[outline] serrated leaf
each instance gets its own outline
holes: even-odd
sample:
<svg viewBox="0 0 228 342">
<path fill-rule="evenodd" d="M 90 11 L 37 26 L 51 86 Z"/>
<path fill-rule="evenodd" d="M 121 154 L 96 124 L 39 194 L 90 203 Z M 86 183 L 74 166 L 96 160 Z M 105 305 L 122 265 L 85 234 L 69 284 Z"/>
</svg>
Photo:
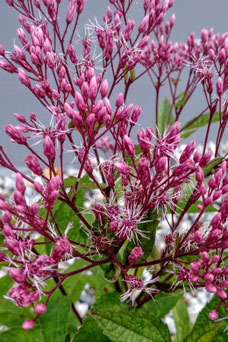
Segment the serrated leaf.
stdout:
<svg viewBox="0 0 228 342">
<path fill-rule="evenodd" d="M 210 116 L 210 113 L 204 113 L 206 114 L 202 114 L 198 119 L 194 118 L 189 121 L 182 127 L 181 131 L 186 130 L 192 130 L 196 128 L 197 129 L 204 126 L 208 124 Z M 219 121 L 219 112 L 215 112 L 212 119 L 211 123 L 215 123 Z"/>
<path fill-rule="evenodd" d="M 107 309 L 118 310 L 116 311 L 123 309 L 127 307 L 127 303 L 125 302 L 121 302 L 120 299 L 120 293 L 115 292 L 111 292 L 113 293 L 106 294 L 100 297 L 98 301 L 96 301 L 92 308 L 92 311 L 98 311 L 103 309 Z"/>
<path fill-rule="evenodd" d="M 133 312 L 108 310 L 101 310 L 92 313 L 92 317 L 94 317 L 99 327 L 103 330 L 104 334 L 108 336 L 112 341 L 117 342 L 131 342 L 135 341 L 140 342 L 167 342 L 171 341 L 171 337 L 167 325 L 163 323 L 160 319 L 155 316 L 146 314 L 138 313 Z"/>
<path fill-rule="evenodd" d="M 88 341 L 95 342 L 110 342 L 111 340 L 106 336 L 104 334 L 102 330 L 97 324 L 95 320 L 91 317 L 88 317 L 84 320 L 83 325 L 75 335 L 72 340 L 72 342 L 90 342 Z"/>
<path fill-rule="evenodd" d="M 164 99 L 160 105 L 158 111 L 158 129 L 161 135 L 163 135 L 165 128 L 167 124 L 171 107 L 169 100 L 166 98 L 164 98 Z M 169 127 L 174 121 L 173 116 L 169 123 Z"/>
<path fill-rule="evenodd" d="M 181 298 L 180 298 L 173 309 L 173 315 L 175 323 L 176 329 L 176 331 L 175 342 L 182 342 L 187 335 L 191 332 L 192 328 L 187 309 L 186 305 L 183 299 Z"/>
<path fill-rule="evenodd" d="M 47 312 L 38 319 L 42 332 L 45 342 L 65 342 L 65 337 L 71 306 L 69 298 L 65 296 L 54 294 L 51 298 L 48 304 L 48 308 Z"/>
<path fill-rule="evenodd" d="M 209 324 L 200 327 L 196 329 L 193 329 L 191 333 L 185 338 L 183 342 L 212 342 L 214 338 L 220 329 L 221 328 L 221 324 Z"/>
<path fill-rule="evenodd" d="M 154 313 L 152 314 L 160 318 L 162 318 L 167 314 L 168 314 L 171 309 L 175 306 L 181 295 L 182 294 L 177 294 L 160 292 L 159 294 L 155 296 L 154 301 L 152 297 L 147 303 L 140 307 L 140 311 L 144 311 L 150 313 Z"/>
</svg>

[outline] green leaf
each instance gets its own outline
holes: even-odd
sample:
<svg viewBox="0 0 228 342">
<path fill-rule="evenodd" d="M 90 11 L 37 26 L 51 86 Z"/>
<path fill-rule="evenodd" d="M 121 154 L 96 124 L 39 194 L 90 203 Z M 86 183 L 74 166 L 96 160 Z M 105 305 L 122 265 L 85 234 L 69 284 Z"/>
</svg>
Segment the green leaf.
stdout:
<svg viewBox="0 0 228 342">
<path fill-rule="evenodd" d="M 176 329 L 176 333 L 175 342 L 182 342 L 186 336 L 190 333 L 192 328 L 187 309 L 186 305 L 183 299 L 181 298 L 180 298 L 173 309 L 173 315 L 175 323 Z"/>
<path fill-rule="evenodd" d="M 198 129 L 193 129 L 195 130 L 188 131 L 185 133 L 181 134 L 181 139 L 184 139 L 195 133 L 197 130 Z"/>
<path fill-rule="evenodd" d="M 39 324 L 35 324 L 37 325 L 31 330 L 25 330 L 21 328 L 13 328 L 1 333 L 0 334 L 0 338 L 1 342 L 46 342 L 46 341 L 42 335 L 41 331 L 39 328 Z"/>
<path fill-rule="evenodd" d="M 13 282 L 12 278 L 11 278 L 7 275 L 4 276 L 0 278 L 0 283 L 1 295 L 6 295 L 6 294 L 12 286 L 14 282 Z"/>
<path fill-rule="evenodd" d="M 103 309 L 107 309 L 118 310 L 116 311 L 123 309 L 127 307 L 127 303 L 125 302 L 121 302 L 120 299 L 120 293 L 115 292 L 111 292 L 113 293 L 106 294 L 100 297 L 98 301 L 93 305 L 92 311 L 98 311 Z"/>
<path fill-rule="evenodd" d="M 168 120 L 171 107 L 171 106 L 168 99 L 166 98 L 164 98 L 164 99 L 159 107 L 158 112 L 158 129 L 162 137 L 165 130 Z M 172 124 L 174 121 L 173 117 L 171 117 L 171 119 L 169 123 L 169 126 L 172 125 Z"/>
<path fill-rule="evenodd" d="M 95 183 L 89 179 L 88 175 L 86 175 L 80 179 L 79 182 L 78 189 L 87 189 L 85 190 L 93 189 L 97 189 L 97 187 L 96 183 Z M 71 186 L 75 186 L 77 181 L 77 178 L 73 176 L 70 176 L 64 180 L 64 187 L 66 188 L 70 188 Z M 106 184 L 101 183 L 100 186 L 103 190 L 104 189 L 106 188 Z"/>
<path fill-rule="evenodd" d="M 179 94 L 177 98 L 181 98 L 180 99 L 176 104 L 175 102 L 174 108 L 176 109 L 182 106 L 182 108 L 185 104 L 187 99 L 187 93 L 183 93 Z"/>
<path fill-rule="evenodd" d="M 79 299 L 80 295 L 84 288 L 86 284 L 88 284 L 95 289 L 96 300 L 105 293 L 109 292 L 113 292 L 115 289 L 114 285 L 108 282 L 104 278 L 103 272 L 100 267 L 101 266 L 96 266 L 90 270 L 93 275 L 83 274 L 80 273 L 73 276 L 69 277 L 64 281 L 63 286 L 71 300 L 75 302 Z M 76 261 L 66 272 L 71 272 L 79 269 L 89 264 L 89 263 L 81 259 Z"/>
<path fill-rule="evenodd" d="M 86 319 L 84 320 L 83 325 L 79 330 L 74 337 L 73 342 L 78 342 L 76 341 L 85 342 L 91 341 L 96 342 L 108 342 L 111 340 L 106 336 L 105 336 L 102 330 L 97 324 L 95 320 L 92 317 L 87 315 Z M 119 310 L 124 308 L 128 305 L 125 303 L 120 302 L 120 294 L 115 292 L 111 292 L 113 293 L 106 294 L 100 297 L 93 306 L 92 311 L 97 311 L 102 309 L 106 309 Z"/>
<path fill-rule="evenodd" d="M 199 118 L 196 119 L 194 118 L 186 123 L 182 128 L 181 131 L 186 130 L 192 130 L 196 128 L 197 129 L 204 126 L 208 124 L 210 116 L 210 113 L 204 113 L 206 114 L 202 114 Z M 211 123 L 215 123 L 219 121 L 219 112 L 215 112 L 213 116 L 212 121 Z"/>
<path fill-rule="evenodd" d="M 213 324 L 213 321 L 209 319 L 208 315 L 210 311 L 216 309 L 220 301 L 218 297 L 214 295 L 212 299 L 205 306 L 201 311 L 198 316 L 194 326 L 194 330 L 205 324 Z M 222 326 L 219 332 L 213 340 L 213 342 L 226 342 L 227 340 L 227 335 L 223 332 L 228 326 L 228 320 L 224 319 L 219 322 Z M 219 308 L 218 313 L 220 318 L 225 317 L 227 316 L 227 312 L 225 307 L 222 303 Z"/>
<path fill-rule="evenodd" d="M 1 298 L 0 301 L 0 326 L 5 326 L 11 328 L 11 329 L 16 328 L 21 328 L 24 321 L 28 319 L 29 318 L 33 318 L 29 309 L 30 308 L 18 308 L 14 303 L 3 298 Z M 1 336 L 0 339 L 1 341 Z"/>
<path fill-rule="evenodd" d="M 154 315 L 160 318 L 162 318 L 167 314 L 168 314 L 171 309 L 175 306 L 181 295 L 182 294 L 177 294 L 161 292 L 155 296 L 154 301 L 153 298 L 152 298 L 142 306 L 141 305 L 140 311 L 151 313 L 152 311 L 153 315 Z"/>
<path fill-rule="evenodd" d="M 95 320 L 91 317 L 88 317 L 84 320 L 83 325 L 75 335 L 73 339 L 72 338 L 72 342 L 90 342 L 88 341 L 95 342 L 110 342 L 111 340 L 106 336 L 104 334 L 102 330 L 97 324 Z"/>
<path fill-rule="evenodd" d="M 100 310 L 92 313 L 92 317 L 94 317 L 99 327 L 103 330 L 104 334 L 108 336 L 112 341 L 117 342 L 131 342 L 135 341 L 140 342 L 167 342 L 171 341 L 171 337 L 167 325 L 163 323 L 160 319 L 155 316 L 146 314 L 139 313 L 135 314 L 135 312 L 126 311 L 104 310 Z"/>
<path fill-rule="evenodd" d="M 215 167 L 219 165 L 223 160 L 223 157 L 217 157 L 219 158 L 215 158 L 210 161 L 207 165 L 207 166 L 203 168 L 204 176 L 205 177 L 206 177 L 213 173 Z"/>
<path fill-rule="evenodd" d="M 141 239 L 141 243 L 140 246 L 142 249 L 144 253 L 143 257 L 138 260 L 138 264 L 146 260 L 150 255 L 152 253 L 155 241 L 156 231 L 159 222 L 158 219 L 158 214 L 156 210 L 149 210 L 146 216 L 143 221 L 145 221 L 145 223 L 139 224 L 139 229 L 146 233 L 145 234 L 146 238 Z M 130 243 L 129 247 L 133 248 L 133 246 L 130 246 L 131 245 Z"/>
<path fill-rule="evenodd" d="M 200 201 L 196 201 L 198 202 L 193 203 L 189 208 L 187 211 L 187 213 L 199 213 L 199 209 L 197 207 L 198 204 L 202 204 L 202 202 Z M 182 203 L 178 203 L 178 206 L 176 210 L 176 213 L 181 213 L 183 210 L 186 204 L 186 201 Z M 216 212 L 219 210 L 217 209 L 212 205 L 209 205 L 205 210 L 205 212 Z"/>
<path fill-rule="evenodd" d="M 44 339 L 45 342 L 65 342 L 65 337 L 69 316 L 71 308 L 70 302 L 68 297 L 60 295 L 54 294 L 48 304 L 48 311 L 37 320 L 39 321 Z"/>
<path fill-rule="evenodd" d="M 221 324 L 209 324 L 200 327 L 196 329 L 193 329 L 191 333 L 185 338 L 183 342 L 212 342 L 217 333 L 221 327 Z"/>
</svg>

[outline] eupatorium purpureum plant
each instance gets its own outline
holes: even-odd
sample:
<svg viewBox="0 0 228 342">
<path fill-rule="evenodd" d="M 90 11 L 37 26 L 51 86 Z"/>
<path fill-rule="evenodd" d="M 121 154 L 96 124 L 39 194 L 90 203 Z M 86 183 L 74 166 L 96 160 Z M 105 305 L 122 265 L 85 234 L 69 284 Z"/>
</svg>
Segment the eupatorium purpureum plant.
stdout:
<svg viewBox="0 0 228 342">
<path fill-rule="evenodd" d="M 228 114 L 227 90 L 228 86 L 228 33 L 218 34 L 203 29 L 199 40 L 191 32 L 186 43 L 172 43 L 170 37 L 175 21 L 175 14 L 165 19 L 175 0 L 149 0 L 139 1 L 142 17 L 132 18 L 128 10 L 135 6 L 133 0 L 109 0 L 103 14 L 103 21 L 88 19 L 83 37 L 78 40 L 77 32 L 81 24 L 81 13 L 86 10 L 86 0 L 6 0 L 7 4 L 19 13 L 20 26 L 11 52 L 6 51 L 0 44 L 0 68 L 20 79 L 20 84 L 42 104 L 50 118 L 50 123 L 47 127 L 40 122 L 38 113 L 14 113 L 19 125 L 6 124 L 5 131 L 16 148 L 24 147 L 28 150 L 24 160 L 28 170 L 25 174 L 12 163 L 1 146 L 0 153 L 0 166 L 15 173 L 15 189 L 10 200 L 0 195 L 0 230 L 1 246 L 0 259 L 3 270 L 9 275 L 2 278 L 0 324 L 6 328 L 0 334 L 2 340 L 56 341 L 171 341 L 170 331 L 162 319 L 172 308 L 176 327 L 176 341 L 217 341 L 218 335 L 225 340 L 227 319 L 228 255 L 228 194 L 227 156 L 220 153 L 221 142 L 226 133 Z M 189 322 L 185 303 L 182 298 L 184 293 L 198 290 L 214 295 L 200 314 L 194 326 Z M 128 94 L 133 84 L 143 77 L 150 77 L 151 87 L 147 94 L 154 97 L 153 108 L 142 113 L 143 103 L 129 103 Z M 190 121 L 181 124 L 181 115 L 198 88 L 205 105 Z M 75 305 L 87 283 L 95 292 L 95 302 L 84 318 Z M 203 149 L 199 152 L 196 141 L 191 141 L 180 151 L 185 139 L 202 126 L 206 127 Z M 215 142 L 215 151 L 208 150 L 208 139 L 211 127 L 215 121 L 218 126 Z M 65 155 L 70 152 L 74 161 L 75 174 L 67 177 Z M 154 127 L 144 127 L 140 124 L 142 115 L 149 115 L 155 122 Z M 34 194 L 29 200 L 25 189 L 32 186 Z M 36 149 L 36 141 L 42 145 L 43 154 Z M 166 99 L 160 97 L 164 85 L 166 90 Z M 192 222 L 186 227 L 185 220 L 190 217 Z M 163 229 L 164 221 L 168 229 Z"/>
</svg>

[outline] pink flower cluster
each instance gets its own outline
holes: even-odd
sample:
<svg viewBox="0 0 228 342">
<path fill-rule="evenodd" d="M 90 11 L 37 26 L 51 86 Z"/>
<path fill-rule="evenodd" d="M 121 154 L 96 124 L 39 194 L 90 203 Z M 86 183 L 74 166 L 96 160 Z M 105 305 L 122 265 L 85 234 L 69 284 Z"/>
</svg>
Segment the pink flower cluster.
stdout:
<svg viewBox="0 0 228 342">
<path fill-rule="evenodd" d="M 67 278 L 99 265 L 111 263 L 120 270 L 119 281 L 125 290 L 120 300 L 129 299 L 138 307 L 162 289 L 177 288 L 180 282 L 191 287 L 204 288 L 211 293 L 215 293 L 227 309 L 227 272 L 225 251 L 228 247 L 228 194 L 227 156 L 216 159 L 228 119 L 228 102 L 226 96 L 228 80 L 228 34 L 213 35 L 213 31 L 202 30 L 200 43 L 191 32 L 186 43 L 174 44 L 169 40 L 175 21 L 175 15 L 165 22 L 166 13 L 173 6 L 174 0 L 144 0 L 143 5 L 144 14 L 137 28 L 134 20 L 129 18 L 129 11 L 134 1 L 109 0 L 113 10 L 108 6 L 101 25 L 96 20 L 86 25 L 86 34 L 81 40 L 82 56 L 74 44 L 75 33 L 85 6 L 85 0 L 70 0 L 65 18 L 66 23 L 63 33 L 59 21 L 62 1 L 58 0 L 6 0 L 7 4 L 18 11 L 21 26 L 17 32 L 21 47 L 14 44 L 14 52 L 8 53 L 0 46 L 0 67 L 8 72 L 17 74 L 20 81 L 50 113 L 51 118 L 49 127 L 44 126 L 33 112 L 28 115 L 14 114 L 19 123 L 15 126 L 9 124 L 4 128 L 13 143 L 26 146 L 28 153 L 23 160 L 28 168 L 37 178 L 20 172 L 0 147 L 0 165 L 16 173 L 16 188 L 13 194 L 13 202 L 9 203 L 0 194 L 0 209 L 3 213 L 0 224 L 4 237 L 5 251 L 0 253 L 0 261 L 8 262 L 8 274 L 16 283 L 7 295 L 19 308 L 33 304 L 36 317 L 23 322 L 23 329 L 31 329 L 39 316 L 45 313 L 51 296 Z M 195 141 L 190 141 L 179 157 L 177 151 L 181 141 L 182 132 L 179 120 L 181 113 L 198 85 L 202 87 L 209 119 L 202 154 L 197 151 Z M 148 74 L 156 94 L 154 113 L 156 128 L 138 128 L 137 133 L 137 146 L 133 142 L 132 133 L 139 123 L 142 107 L 128 102 L 129 90 L 134 82 Z M 99 192 L 102 199 L 91 200 L 89 209 L 79 207 L 76 200 L 80 198 L 80 182 L 85 174 Z M 158 223 L 165 219 L 170 231 L 164 236 L 164 248 L 159 250 L 159 258 L 152 260 L 147 258 L 145 245 L 151 244 L 152 253 Z M 70 145 L 80 168 L 75 171 L 76 180 L 69 190 L 65 182 L 65 170 L 64 159 L 67 144 Z M 166 81 L 170 92 L 170 109 L 164 127 L 160 128 L 159 105 L 161 88 Z M 77 227 L 68 222 L 67 227 L 60 227 L 55 215 L 59 203 L 68 206 L 80 223 Z M 57 272 L 60 261 L 67 261 L 77 256 L 88 262 L 88 266 L 69 272 Z M 217 133 L 215 154 L 206 151 L 211 124 L 217 111 L 219 115 L 219 128 Z M 69 238 L 70 229 L 80 230 L 82 225 L 88 237 L 86 244 Z M 156 264 L 160 265 L 159 271 L 153 270 L 149 281 L 137 276 L 139 267 L 150 267 Z M 192 205 L 197 208 L 192 224 L 184 233 L 181 229 L 182 223 Z M 188 76 L 181 102 L 179 93 L 181 74 L 188 69 Z M 32 139 L 38 139 L 43 145 L 43 156 L 36 152 Z M 34 189 L 35 200 L 29 201 L 25 193 L 29 183 Z M 100 51 L 102 63 L 98 65 L 92 53 L 94 46 Z M 49 255 L 38 253 L 38 247 L 50 243 Z M 216 213 L 208 221 L 206 212 L 213 205 L 217 206 Z M 45 285 L 52 277 L 56 282 L 56 286 L 46 292 Z M 123 246 L 127 252 L 127 258 L 121 257 L 119 252 Z M 85 212 L 94 215 L 93 224 L 87 219 Z M 210 313 L 210 319 L 217 319 L 217 309 Z M 120 85 L 124 88 L 113 96 L 113 91 Z M 188 186 L 192 192 L 185 198 Z M 45 304 L 39 303 L 41 297 L 45 297 Z M 167 273 L 161 282 L 158 277 Z M 183 259 L 187 256 L 191 257 L 190 262 Z M 80 139 L 80 147 L 75 143 Z M 181 213 L 179 207 L 184 203 Z M 169 283 L 170 278 L 175 286 Z"/>
</svg>

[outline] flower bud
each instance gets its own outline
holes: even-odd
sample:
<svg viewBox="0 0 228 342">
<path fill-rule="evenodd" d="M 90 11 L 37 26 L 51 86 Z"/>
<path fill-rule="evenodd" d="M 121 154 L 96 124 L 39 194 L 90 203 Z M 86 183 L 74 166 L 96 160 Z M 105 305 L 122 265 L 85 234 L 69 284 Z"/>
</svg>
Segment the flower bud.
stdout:
<svg viewBox="0 0 228 342">
<path fill-rule="evenodd" d="M 131 251 L 128 257 L 129 264 L 133 264 L 137 262 L 143 255 L 144 254 L 142 248 L 140 247 L 134 247 Z"/>
<path fill-rule="evenodd" d="M 225 300 L 227 298 L 227 294 L 226 291 L 225 291 L 222 289 L 217 289 L 217 294 L 220 299 Z"/>
<path fill-rule="evenodd" d="M 135 154 L 135 149 L 133 144 L 130 138 L 126 135 L 124 135 L 123 142 L 124 149 L 125 149 L 127 154 L 128 154 L 129 157 L 133 157 Z"/>
<path fill-rule="evenodd" d="M 210 257 L 208 253 L 207 252 L 203 252 L 201 255 L 201 257 L 204 263 L 208 263 L 210 259 Z"/>
<path fill-rule="evenodd" d="M 118 222 L 116 221 L 111 221 L 109 226 L 109 230 L 111 233 L 115 233 L 117 231 L 118 227 Z"/>
<path fill-rule="evenodd" d="M 208 315 L 209 319 L 213 320 L 213 321 L 218 319 L 218 314 L 217 310 L 213 310 L 211 311 L 210 311 Z"/>
<path fill-rule="evenodd" d="M 196 146 L 196 142 L 195 141 L 191 141 L 185 148 L 179 159 L 180 161 L 180 163 L 182 163 L 189 159 L 189 158 L 193 152 Z"/>
<path fill-rule="evenodd" d="M 149 15 L 147 14 L 142 20 L 138 28 L 138 32 L 141 33 L 143 33 L 144 32 L 149 21 Z"/>
<path fill-rule="evenodd" d="M 42 315 L 46 313 L 47 309 L 47 306 L 46 305 L 41 303 L 42 304 L 37 304 L 34 310 L 35 310 L 35 311 L 38 315 Z"/>
<path fill-rule="evenodd" d="M 166 163 L 167 161 L 166 157 L 160 157 L 156 163 L 155 165 L 155 169 L 157 173 L 163 173 L 161 172 L 165 171 L 166 167 Z"/>
<path fill-rule="evenodd" d="M 214 285 L 210 284 L 206 284 L 206 287 L 205 285 L 207 292 L 212 293 L 216 293 L 217 291 L 217 289 Z"/>
<path fill-rule="evenodd" d="M 123 106 L 124 102 L 124 98 L 122 93 L 119 93 L 116 99 L 116 107 L 119 108 Z"/>
<path fill-rule="evenodd" d="M 119 162 L 115 162 L 114 164 L 114 168 L 120 173 L 124 175 L 129 175 L 130 171 L 130 170 L 127 164 Z"/>
<path fill-rule="evenodd" d="M 55 146 L 51 138 L 49 137 L 51 136 L 46 135 L 43 140 L 43 144 L 44 154 L 49 160 L 54 160 L 55 158 Z"/>
<path fill-rule="evenodd" d="M 36 192 L 41 193 L 43 192 L 43 188 L 41 184 L 39 182 L 35 181 L 34 182 L 34 188 Z"/>
<path fill-rule="evenodd" d="M 35 323 L 34 322 L 32 319 L 29 319 L 25 321 L 24 322 L 22 326 L 23 329 L 28 330 L 32 329 L 33 328 Z"/>
<path fill-rule="evenodd" d="M 23 178 L 21 174 L 22 173 L 17 173 L 16 176 L 16 189 L 24 195 L 26 189 Z"/>
<path fill-rule="evenodd" d="M 20 284 L 20 283 L 24 283 L 26 280 L 26 278 L 22 271 L 16 268 L 10 268 L 9 270 L 9 274 L 12 279 L 16 282 Z"/>
<path fill-rule="evenodd" d="M 100 91 L 102 98 L 105 98 L 108 94 L 108 81 L 106 79 L 102 82 L 101 86 Z"/>
<path fill-rule="evenodd" d="M 200 160 L 199 164 L 201 167 L 205 167 L 209 162 L 211 158 L 213 153 L 211 152 L 213 151 L 211 151 L 207 153 L 202 156 Z"/>
</svg>

